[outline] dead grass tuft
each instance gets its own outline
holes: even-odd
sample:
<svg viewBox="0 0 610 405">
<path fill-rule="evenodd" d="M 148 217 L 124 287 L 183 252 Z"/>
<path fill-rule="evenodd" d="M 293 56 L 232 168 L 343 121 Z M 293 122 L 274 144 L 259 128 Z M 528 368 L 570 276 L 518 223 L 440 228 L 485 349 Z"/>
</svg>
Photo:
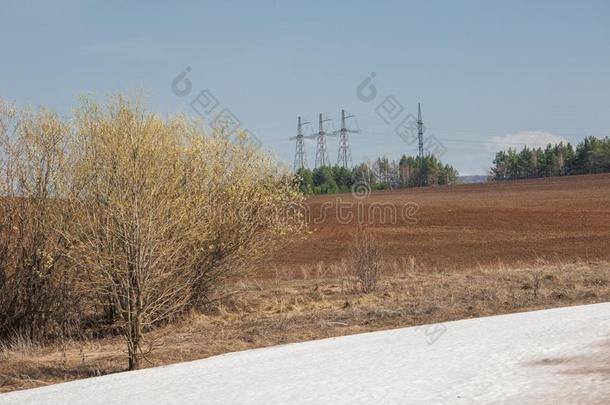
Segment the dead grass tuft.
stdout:
<svg viewBox="0 0 610 405">
<path fill-rule="evenodd" d="M 350 260 L 349 264 L 352 276 L 354 286 L 364 293 L 368 293 L 372 292 L 376 289 L 382 270 L 386 265 L 383 261 L 383 255 L 380 242 L 369 232 L 364 231 L 356 235 L 350 250 Z"/>
</svg>

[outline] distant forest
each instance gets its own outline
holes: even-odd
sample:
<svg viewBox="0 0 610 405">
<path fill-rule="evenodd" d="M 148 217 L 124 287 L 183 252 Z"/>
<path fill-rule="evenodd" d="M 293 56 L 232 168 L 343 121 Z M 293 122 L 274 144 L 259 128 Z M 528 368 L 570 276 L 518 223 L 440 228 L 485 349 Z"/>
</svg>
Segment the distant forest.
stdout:
<svg viewBox="0 0 610 405">
<path fill-rule="evenodd" d="M 490 180 L 507 180 L 583 174 L 604 173 L 610 172 L 610 141 L 608 137 L 601 139 L 591 136 L 585 139 L 574 147 L 569 143 L 565 144 L 549 145 L 544 148 L 531 148 L 525 147 L 520 151 L 510 148 L 506 151 L 501 151 L 496 154 L 490 174 Z"/>
<path fill-rule="evenodd" d="M 300 180 L 300 190 L 307 194 L 327 194 L 351 191 L 355 185 L 364 184 L 371 190 L 377 190 L 423 186 L 452 184 L 458 181 L 459 174 L 452 166 L 444 164 L 432 155 L 425 156 L 420 166 L 420 158 L 403 155 L 400 161 L 390 160 L 386 157 L 379 158 L 371 163 L 363 163 L 351 169 L 338 166 L 326 166 L 314 169 L 299 169 L 296 174 Z"/>
</svg>

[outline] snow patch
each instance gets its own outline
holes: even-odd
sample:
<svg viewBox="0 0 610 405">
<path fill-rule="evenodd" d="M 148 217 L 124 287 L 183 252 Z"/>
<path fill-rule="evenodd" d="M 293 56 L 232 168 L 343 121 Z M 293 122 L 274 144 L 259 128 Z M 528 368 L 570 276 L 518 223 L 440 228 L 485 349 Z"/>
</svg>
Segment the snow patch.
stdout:
<svg viewBox="0 0 610 405">
<path fill-rule="evenodd" d="M 605 403 L 610 396 L 609 343 L 610 325 L 610 304 L 604 303 L 465 320 L 444 323 L 447 332 L 432 345 L 419 328 L 407 328 L 348 336 L 227 354 L 193 362 L 117 374 L 0 395 L 0 404 L 98 405 L 123 404 L 474 404 L 500 403 L 541 404 Z"/>
</svg>

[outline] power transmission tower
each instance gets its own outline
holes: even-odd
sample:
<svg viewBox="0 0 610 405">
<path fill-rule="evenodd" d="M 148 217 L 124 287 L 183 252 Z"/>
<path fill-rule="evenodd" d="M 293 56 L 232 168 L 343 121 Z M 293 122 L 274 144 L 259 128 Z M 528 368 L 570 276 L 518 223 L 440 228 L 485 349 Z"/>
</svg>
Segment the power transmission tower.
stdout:
<svg viewBox="0 0 610 405">
<path fill-rule="evenodd" d="M 296 140 L 296 145 L 294 163 L 294 170 L 296 171 L 300 169 L 303 169 L 307 167 L 306 150 L 305 151 L 304 136 L 302 130 L 302 126 L 308 122 L 302 123 L 300 115 L 298 118 L 298 124 Z"/>
<path fill-rule="evenodd" d="M 315 167 L 318 168 L 325 166 L 330 166 L 330 161 L 328 155 L 327 145 L 325 136 L 326 134 L 323 128 L 323 123 L 331 119 L 323 119 L 321 112 L 319 115 L 319 131 L 317 137 L 316 156 Z"/>
<path fill-rule="evenodd" d="M 351 166 L 352 160 L 350 147 L 348 135 L 349 132 L 357 133 L 359 131 L 348 130 L 346 126 L 346 119 L 349 118 L 354 117 L 354 115 L 345 115 L 345 110 L 341 109 L 341 128 L 339 132 L 339 146 L 337 164 L 338 165 L 348 169 Z"/>
<path fill-rule="evenodd" d="M 424 156 L 423 141 L 424 143 L 423 134 L 423 125 L 420 102 L 418 104 L 418 119 L 417 123 L 418 127 L 418 145 L 419 167 L 419 185 L 422 186 L 425 184 L 425 176 L 426 176 L 424 168 Z"/>
</svg>

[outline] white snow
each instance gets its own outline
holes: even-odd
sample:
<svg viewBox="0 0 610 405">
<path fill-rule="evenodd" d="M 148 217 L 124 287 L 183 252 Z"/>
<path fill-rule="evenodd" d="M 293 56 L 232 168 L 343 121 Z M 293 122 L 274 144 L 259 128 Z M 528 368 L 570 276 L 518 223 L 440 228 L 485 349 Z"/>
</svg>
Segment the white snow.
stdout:
<svg viewBox="0 0 610 405">
<path fill-rule="evenodd" d="M 445 323 L 446 330 L 433 344 L 425 328 L 409 328 L 355 335 L 228 354 L 197 361 L 95 378 L 0 395 L 0 404 L 108 405 L 113 404 L 458 404 L 597 404 L 610 403 L 610 304 L 606 303 L 465 320 Z"/>
</svg>

